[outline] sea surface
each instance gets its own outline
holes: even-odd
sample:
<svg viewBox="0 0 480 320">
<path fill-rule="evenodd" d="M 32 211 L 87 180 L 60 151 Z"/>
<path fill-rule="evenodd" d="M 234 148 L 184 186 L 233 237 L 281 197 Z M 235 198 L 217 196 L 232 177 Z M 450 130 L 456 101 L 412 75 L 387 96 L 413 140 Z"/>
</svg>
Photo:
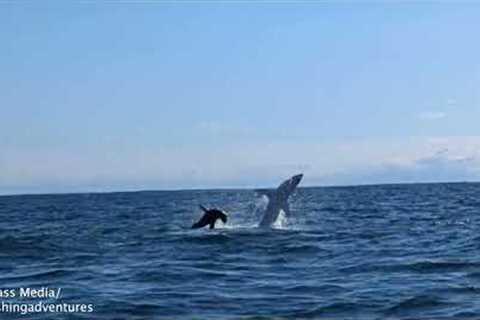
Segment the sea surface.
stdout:
<svg viewBox="0 0 480 320">
<path fill-rule="evenodd" d="M 272 230 L 256 228 L 267 201 L 250 190 L 224 190 L 52 195 L 0 196 L 0 288 L 62 288 L 60 299 L 0 298 L 1 303 L 76 303 L 93 304 L 93 313 L 0 313 L 0 319 L 392 319 L 480 319 L 480 183 L 454 183 L 315 188 L 299 188 L 290 200 L 292 215 L 287 221 L 282 215 Z M 199 205 L 221 207 L 230 214 L 226 226 L 218 222 L 218 229 L 190 230 L 191 224 L 201 216 Z"/>
</svg>

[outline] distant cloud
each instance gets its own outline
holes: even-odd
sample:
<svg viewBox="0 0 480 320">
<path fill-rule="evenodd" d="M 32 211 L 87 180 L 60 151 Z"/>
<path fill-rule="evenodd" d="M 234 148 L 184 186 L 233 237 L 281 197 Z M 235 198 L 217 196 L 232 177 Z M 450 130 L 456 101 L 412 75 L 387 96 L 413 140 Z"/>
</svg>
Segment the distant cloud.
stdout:
<svg viewBox="0 0 480 320">
<path fill-rule="evenodd" d="M 422 112 L 417 115 L 418 118 L 424 120 L 434 120 L 441 119 L 447 116 L 445 112 L 437 111 L 424 111 L 426 112 Z"/>
<path fill-rule="evenodd" d="M 209 121 L 204 121 L 197 124 L 197 128 L 199 132 L 201 132 L 215 136 L 218 135 L 237 136 L 235 137 L 242 136 L 248 136 L 256 133 L 256 129 L 252 127 L 246 126 L 242 126 L 238 124 L 234 123 L 221 122 Z"/>
<path fill-rule="evenodd" d="M 209 131 L 208 132 L 216 134 L 221 133 L 230 129 L 230 127 L 224 124 L 217 122 L 216 122 L 209 121 L 199 122 L 198 127 L 201 130 Z"/>
<path fill-rule="evenodd" d="M 433 182 L 477 181 L 480 177 L 480 157 L 474 155 L 464 156 L 457 156 L 450 154 L 449 149 L 443 148 L 430 155 L 419 158 L 409 163 L 390 163 L 388 162 L 359 170 L 338 174 L 327 178 L 337 184 L 357 184 L 398 183 Z"/>
<path fill-rule="evenodd" d="M 134 147 L 118 149 L 106 147 L 100 148 L 56 151 L 52 149 L 33 150 L 7 149 L 0 156 L 0 193 L 94 191 L 187 188 L 266 187 L 278 185 L 285 177 L 301 172 L 305 173 L 305 179 L 302 185 L 342 185 L 413 182 L 466 181 L 480 181 L 480 136 L 439 136 L 426 138 L 417 137 L 364 139 L 323 142 L 301 142 L 295 141 L 269 142 L 252 140 L 230 144 L 200 144 L 196 146 Z M 215 125 L 205 124 L 204 128 L 218 129 Z"/>
<path fill-rule="evenodd" d="M 447 106 L 452 107 L 457 105 L 457 100 L 452 98 L 448 99 L 446 102 Z"/>
</svg>

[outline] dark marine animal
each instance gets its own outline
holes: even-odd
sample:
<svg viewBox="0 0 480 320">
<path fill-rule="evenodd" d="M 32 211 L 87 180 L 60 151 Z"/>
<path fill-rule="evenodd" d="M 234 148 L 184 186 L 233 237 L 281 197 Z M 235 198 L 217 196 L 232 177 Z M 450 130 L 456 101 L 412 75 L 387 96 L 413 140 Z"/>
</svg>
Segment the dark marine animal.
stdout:
<svg viewBox="0 0 480 320">
<path fill-rule="evenodd" d="M 254 190 L 259 194 L 267 196 L 269 201 L 266 210 L 262 219 L 259 224 L 259 227 L 264 228 L 268 228 L 272 226 L 275 222 L 279 215 L 281 210 L 285 213 L 286 217 L 290 217 L 290 211 L 288 201 L 289 196 L 293 193 L 302 179 L 303 174 L 298 174 L 285 181 L 276 189 L 260 189 Z"/>
<path fill-rule="evenodd" d="M 225 224 L 227 221 L 227 217 L 226 213 L 216 208 L 208 209 L 201 205 L 199 206 L 204 212 L 204 214 L 200 220 L 192 225 L 192 229 L 195 229 L 204 227 L 208 225 L 210 229 L 214 229 L 216 221 L 219 219 Z"/>
</svg>

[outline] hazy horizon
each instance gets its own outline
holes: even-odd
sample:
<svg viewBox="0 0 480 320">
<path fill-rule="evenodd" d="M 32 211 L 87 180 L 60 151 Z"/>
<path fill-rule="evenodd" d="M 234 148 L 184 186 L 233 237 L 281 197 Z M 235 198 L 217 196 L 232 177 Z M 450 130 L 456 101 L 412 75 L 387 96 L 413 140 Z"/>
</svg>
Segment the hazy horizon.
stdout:
<svg viewBox="0 0 480 320">
<path fill-rule="evenodd" d="M 63 191 L 55 191 L 47 193 L 43 192 L 39 192 L 13 193 L 0 193 L 0 197 L 21 196 L 40 196 L 82 194 L 101 194 L 124 193 L 160 192 L 171 192 L 220 191 L 250 190 L 253 191 L 256 189 L 272 189 L 276 186 L 267 186 L 263 185 L 261 186 L 226 187 L 187 188 L 169 189 L 126 189 L 122 190 L 118 189 L 112 189 L 110 190 L 102 188 L 101 190 L 80 190 L 67 192 Z M 445 181 L 423 182 L 405 182 L 391 183 L 387 182 L 381 183 L 351 184 L 327 185 L 301 185 L 296 189 L 309 188 L 345 188 L 370 187 L 396 185 L 408 185 L 453 184 L 480 184 L 480 181 L 475 181 Z"/>
</svg>

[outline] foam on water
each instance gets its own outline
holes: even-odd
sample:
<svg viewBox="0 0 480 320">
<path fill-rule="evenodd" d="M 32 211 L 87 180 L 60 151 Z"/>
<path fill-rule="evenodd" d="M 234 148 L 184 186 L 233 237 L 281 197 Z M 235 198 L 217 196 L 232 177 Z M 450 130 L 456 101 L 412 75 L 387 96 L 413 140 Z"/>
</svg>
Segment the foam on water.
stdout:
<svg viewBox="0 0 480 320">
<path fill-rule="evenodd" d="M 276 229 L 287 229 L 288 225 L 288 221 L 284 211 L 282 210 L 280 210 L 280 214 L 279 215 L 273 224 L 272 227 Z"/>
<path fill-rule="evenodd" d="M 267 196 L 263 195 L 261 197 L 254 199 L 254 206 L 251 212 L 245 212 L 240 211 L 233 214 L 229 214 L 229 219 L 225 225 L 220 220 L 216 223 L 215 228 L 220 229 L 236 229 L 243 228 L 241 229 L 252 228 L 258 228 L 259 223 L 268 205 L 269 200 Z M 288 220 L 283 210 L 281 210 L 279 215 L 271 227 L 274 229 L 288 229 L 293 227 L 292 223 Z M 244 218 L 253 216 L 253 220 L 251 219 L 247 220 Z"/>
</svg>

